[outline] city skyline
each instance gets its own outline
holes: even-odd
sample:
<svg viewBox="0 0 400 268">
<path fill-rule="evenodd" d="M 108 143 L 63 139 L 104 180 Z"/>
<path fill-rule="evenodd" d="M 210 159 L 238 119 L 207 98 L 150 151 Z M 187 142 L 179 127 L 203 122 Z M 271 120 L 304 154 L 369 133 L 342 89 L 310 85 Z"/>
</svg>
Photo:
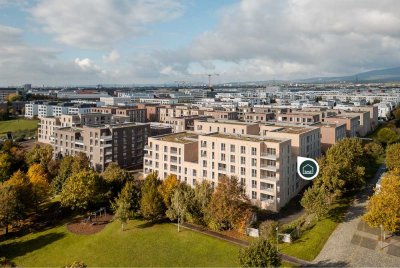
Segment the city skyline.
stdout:
<svg viewBox="0 0 400 268">
<path fill-rule="evenodd" d="M 0 86 L 25 84 L 59 86 L 63 85 L 161 83 L 172 83 L 176 81 L 206 82 L 205 73 L 220 73 L 213 80 L 217 83 L 225 82 L 293 79 L 324 76 L 347 75 L 370 70 L 398 66 L 400 54 L 399 19 L 396 14 L 400 7 L 400 3 L 393 1 L 310 1 L 175 1 L 171 0 L 151 1 L 51 1 L 46 0 L 28 1 L 16 1 L 0 0 Z"/>
</svg>

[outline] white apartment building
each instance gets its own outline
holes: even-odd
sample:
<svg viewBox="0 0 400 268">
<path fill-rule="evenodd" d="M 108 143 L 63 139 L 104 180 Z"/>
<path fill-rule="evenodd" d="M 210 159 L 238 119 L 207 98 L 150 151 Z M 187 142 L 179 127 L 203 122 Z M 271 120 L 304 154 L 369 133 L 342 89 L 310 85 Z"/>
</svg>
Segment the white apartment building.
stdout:
<svg viewBox="0 0 400 268">
<path fill-rule="evenodd" d="M 101 97 L 100 100 L 100 102 L 104 102 L 105 105 L 109 106 L 113 106 L 117 105 L 126 104 L 131 102 L 131 98 L 129 97 Z"/>
<path fill-rule="evenodd" d="M 176 104 L 178 103 L 178 99 L 164 99 L 146 98 L 139 98 L 139 102 L 142 103 L 158 104 L 163 105 L 167 105 Z"/>
</svg>

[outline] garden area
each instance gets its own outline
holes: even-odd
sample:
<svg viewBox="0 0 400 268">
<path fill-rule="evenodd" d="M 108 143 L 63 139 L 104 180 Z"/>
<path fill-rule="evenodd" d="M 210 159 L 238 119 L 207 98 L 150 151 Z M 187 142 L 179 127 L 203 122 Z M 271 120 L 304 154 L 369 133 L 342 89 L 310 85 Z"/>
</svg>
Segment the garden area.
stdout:
<svg viewBox="0 0 400 268">
<path fill-rule="evenodd" d="M 6 240 L 2 239 L 0 243 L 0 251 L 2 255 L 11 260 L 18 266 L 42 266 L 63 267 L 75 261 L 80 261 L 91 267 L 96 266 L 195 266 L 209 267 L 226 266 L 232 267 L 239 265 L 238 260 L 239 247 L 224 241 L 184 229 L 178 233 L 175 225 L 170 223 L 154 224 L 140 220 L 132 220 L 126 223 L 125 231 L 121 231 L 120 226 L 117 222 L 110 223 L 100 232 L 88 235 L 80 235 L 72 233 L 62 224 L 50 229 Z"/>
<path fill-rule="evenodd" d="M 12 119 L 4 121 L 0 121 L 0 136 L 2 136 L 8 132 L 12 132 L 14 139 L 22 138 L 37 136 L 38 120 L 34 119 L 28 119 L 22 118 L 20 119 Z"/>
</svg>

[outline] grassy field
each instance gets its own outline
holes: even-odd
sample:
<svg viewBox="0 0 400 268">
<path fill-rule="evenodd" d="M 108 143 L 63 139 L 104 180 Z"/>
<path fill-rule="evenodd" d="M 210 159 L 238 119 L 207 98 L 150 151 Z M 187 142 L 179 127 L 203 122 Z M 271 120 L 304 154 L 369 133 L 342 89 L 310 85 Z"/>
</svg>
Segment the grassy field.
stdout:
<svg viewBox="0 0 400 268">
<path fill-rule="evenodd" d="M 238 257 L 239 247 L 220 240 L 187 230 L 178 233 L 176 226 L 169 224 L 162 224 L 152 225 L 142 221 L 135 220 L 129 222 L 126 231 L 122 232 L 117 222 L 112 223 L 99 233 L 92 235 L 76 235 L 69 232 L 64 225 L 40 232 L 0 242 L 0 250 L 1 254 L 12 260 L 19 266 L 48 266 L 59 267 L 64 266 L 77 260 L 82 261 L 89 266 L 167 266 L 231 266 L 238 266 Z"/>
<path fill-rule="evenodd" d="M 8 132 L 12 132 L 29 130 L 33 130 L 37 129 L 38 120 L 22 119 L 12 119 L 14 120 L 0 121 L 0 134 Z"/>
</svg>

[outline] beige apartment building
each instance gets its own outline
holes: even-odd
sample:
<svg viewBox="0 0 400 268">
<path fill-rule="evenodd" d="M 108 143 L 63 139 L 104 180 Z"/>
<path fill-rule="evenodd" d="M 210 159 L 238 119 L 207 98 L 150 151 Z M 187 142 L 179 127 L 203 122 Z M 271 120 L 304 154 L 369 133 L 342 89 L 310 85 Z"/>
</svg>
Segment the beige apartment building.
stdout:
<svg viewBox="0 0 400 268">
<path fill-rule="evenodd" d="M 279 123 L 288 123 L 295 124 L 310 125 L 317 122 L 320 122 L 321 118 L 319 113 L 298 113 L 292 112 L 294 113 L 277 114 L 276 117 L 276 121 Z"/>
<path fill-rule="evenodd" d="M 54 130 L 58 128 L 65 127 L 76 127 L 84 125 L 102 125 L 114 123 L 120 123 L 129 122 L 129 118 L 122 116 L 118 116 L 110 114 L 92 113 L 87 114 L 73 115 L 68 115 L 64 114 L 59 117 L 46 117 L 40 118 L 41 122 L 39 123 L 38 132 L 38 141 L 44 143 L 51 144 L 54 140 Z"/>
<path fill-rule="evenodd" d="M 194 120 L 194 132 L 204 134 L 216 132 L 228 134 L 256 135 L 260 134 L 259 133 L 259 127 L 258 123 L 254 123 L 237 121 L 208 119 L 206 120 Z"/>
<path fill-rule="evenodd" d="M 99 171 L 103 171 L 110 162 L 115 162 L 123 168 L 133 168 L 141 166 L 143 163 L 144 147 L 150 132 L 150 128 L 149 124 L 137 123 L 121 123 L 121 124 L 97 126 L 67 127 L 58 128 L 54 130 L 54 151 L 55 157 L 61 157 L 67 155 L 74 155 L 79 152 L 85 153 L 89 159 L 91 167 Z"/>
<path fill-rule="evenodd" d="M 214 110 L 212 111 L 204 111 L 204 115 L 206 116 L 210 116 L 215 119 L 230 120 L 237 120 L 238 118 L 238 112 L 232 111 Z"/>
<path fill-rule="evenodd" d="M 251 112 L 247 113 L 244 113 L 243 118 L 244 116 L 243 120 L 247 122 L 252 122 L 265 123 L 271 120 L 274 120 L 275 116 L 275 114 L 273 113 L 260 113 Z"/>
<path fill-rule="evenodd" d="M 332 146 L 342 139 L 346 138 L 346 124 L 344 123 L 333 123 L 321 122 L 323 123 L 318 123 L 312 126 L 318 127 L 320 128 L 321 136 L 321 148 L 323 152 L 325 152 Z"/>
<path fill-rule="evenodd" d="M 166 118 L 177 117 L 189 116 L 198 115 L 203 115 L 204 111 L 192 107 L 179 105 L 181 106 L 173 105 L 167 105 L 164 107 L 160 107 L 159 112 L 159 122 L 165 123 L 164 122 L 168 119 Z"/>
<path fill-rule="evenodd" d="M 360 116 L 358 115 L 351 115 L 347 114 L 349 115 L 342 115 L 330 116 L 323 119 L 323 122 L 329 123 L 344 124 L 346 125 L 346 133 L 347 137 L 356 137 L 359 129 L 360 123 Z"/>
<path fill-rule="evenodd" d="M 155 122 L 159 121 L 159 117 L 160 111 L 161 106 L 157 104 L 139 103 L 138 105 L 137 103 L 137 108 L 142 109 L 146 109 L 146 122 Z"/>
<path fill-rule="evenodd" d="M 119 116 L 124 116 L 129 117 L 129 121 L 132 122 L 139 122 L 143 123 L 146 122 L 146 114 L 147 110 L 146 109 L 132 108 L 118 108 L 115 110 L 115 114 Z"/>
<path fill-rule="evenodd" d="M 146 175 L 152 172 L 157 172 L 160 178 L 163 179 L 170 174 L 174 174 L 181 180 L 193 186 L 197 181 L 208 180 L 214 185 L 218 184 L 218 179 L 220 175 L 235 176 L 245 186 L 246 194 L 255 205 L 268 210 L 277 211 L 285 205 L 294 195 L 291 179 L 296 171 L 291 168 L 292 156 L 290 139 L 264 137 L 253 135 L 240 135 L 220 133 L 200 134 L 185 132 L 149 138 L 146 148 L 148 152 L 144 157 L 144 174 Z"/>
<path fill-rule="evenodd" d="M 166 117 L 164 124 L 165 123 L 171 125 L 172 129 L 174 133 L 183 132 L 189 130 L 193 131 L 194 127 L 194 124 L 195 120 L 203 120 L 211 117 L 209 116 L 190 115 L 192 116 L 169 117 Z"/>
</svg>

